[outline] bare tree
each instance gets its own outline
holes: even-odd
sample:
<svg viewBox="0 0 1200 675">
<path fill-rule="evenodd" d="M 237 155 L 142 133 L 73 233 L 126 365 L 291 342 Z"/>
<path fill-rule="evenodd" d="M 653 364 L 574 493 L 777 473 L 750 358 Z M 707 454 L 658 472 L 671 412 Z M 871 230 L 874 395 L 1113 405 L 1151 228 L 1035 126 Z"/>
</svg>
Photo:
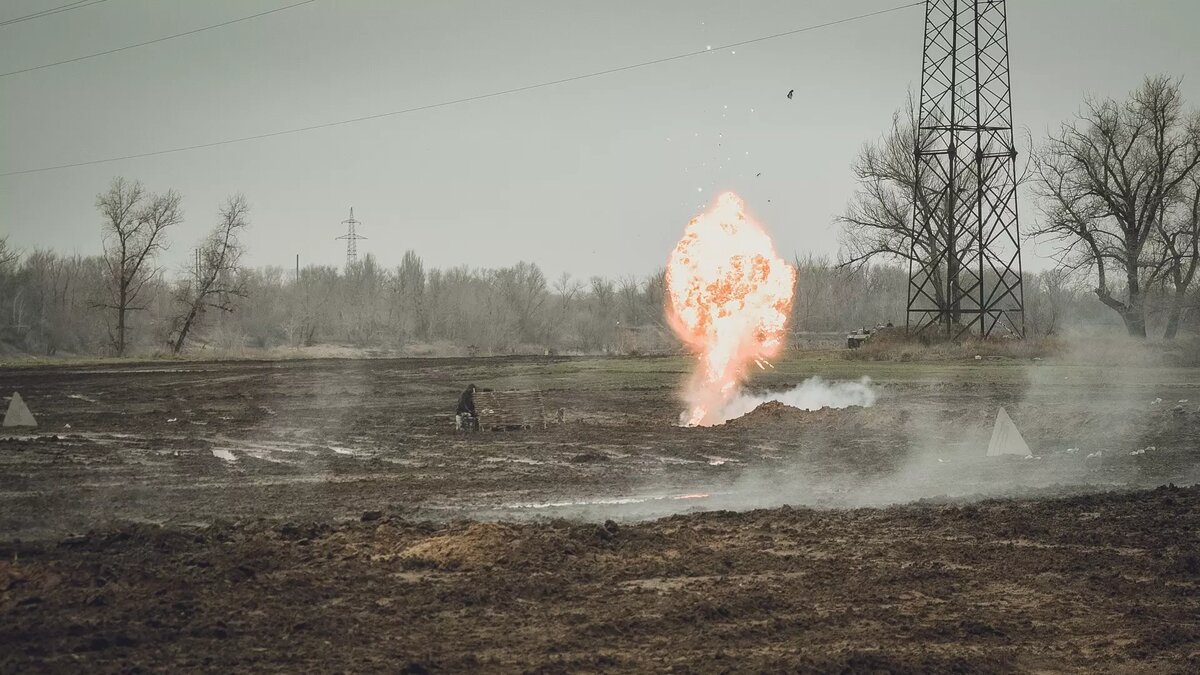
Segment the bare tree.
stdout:
<svg viewBox="0 0 1200 675">
<path fill-rule="evenodd" d="M 395 313 L 391 322 L 397 330 L 397 339 L 402 342 L 413 337 L 427 335 L 426 274 L 423 260 L 415 251 L 409 250 L 404 253 L 401 263 L 396 269 L 392 282 L 394 296 L 393 309 Z"/>
<path fill-rule="evenodd" d="M 1200 170 L 1197 174 L 1189 178 L 1167 215 L 1160 219 L 1158 230 L 1166 270 L 1165 283 L 1169 283 L 1170 308 L 1164 334 L 1164 339 L 1174 339 L 1188 307 L 1187 295 L 1200 267 Z"/>
<path fill-rule="evenodd" d="M 0 238 L 0 274 L 6 273 L 8 267 L 18 259 L 18 253 L 8 247 L 7 240 L 7 235 Z"/>
<path fill-rule="evenodd" d="M 381 267 L 373 254 L 369 253 L 352 265 L 347 265 L 343 276 L 337 286 L 338 302 L 335 308 L 337 316 L 336 324 L 343 329 L 345 339 L 352 344 L 359 345 L 372 344 L 387 333 L 386 329 L 389 310 L 389 298 L 385 288 L 388 278 L 388 272 Z"/>
<path fill-rule="evenodd" d="M 1111 100 L 1089 101 L 1076 121 L 1064 125 L 1035 157 L 1037 186 L 1043 201 L 1044 220 L 1033 233 L 1059 243 L 1059 258 L 1071 268 L 1091 270 L 1096 281 L 1096 298 L 1120 315 L 1130 336 L 1145 338 L 1147 293 L 1168 278 L 1184 284 L 1177 296 L 1181 304 L 1196 269 L 1187 270 L 1194 248 L 1183 233 L 1188 228 L 1171 226 L 1165 219 L 1182 200 L 1189 181 L 1194 181 L 1200 166 L 1200 115 L 1184 112 L 1178 81 L 1161 76 L 1149 78 L 1124 103 Z M 1118 276 L 1118 282 L 1112 283 L 1110 272 Z"/>
<path fill-rule="evenodd" d="M 590 294 L 586 318 L 582 326 L 583 348 L 599 348 L 608 351 L 616 341 L 616 328 L 617 292 L 613 280 L 593 275 L 589 280 Z"/>
<path fill-rule="evenodd" d="M 836 219 L 841 225 L 842 267 L 859 266 L 880 258 L 890 261 L 906 261 L 912 259 L 913 204 L 916 193 L 915 132 L 915 103 L 910 99 L 908 108 L 894 113 L 890 130 L 875 143 L 865 143 L 851 168 L 859 185 L 844 214 Z M 937 223 L 931 220 L 918 232 L 932 241 L 937 240 Z M 935 214 L 936 209 L 924 209 L 922 213 Z"/>
<path fill-rule="evenodd" d="M 836 219 L 842 226 L 840 268 L 861 267 L 873 262 L 899 262 L 927 268 L 938 307 L 946 304 L 944 278 L 958 279 L 957 263 L 966 250 L 955 250 L 952 255 L 944 255 L 948 248 L 970 245 L 970 237 L 954 237 L 947 229 L 947 214 L 950 205 L 970 198 L 975 186 L 962 181 L 954 185 L 952 202 L 950 191 L 932 183 L 936 179 L 928 172 L 923 190 L 917 190 L 917 102 L 910 96 L 907 107 L 894 113 L 890 129 L 878 142 L 865 144 L 852 167 L 859 185 L 844 214 Z"/>
<path fill-rule="evenodd" d="M 161 195 L 147 195 L 139 181 L 130 182 L 119 176 L 112 181 L 108 191 L 97 195 L 96 205 L 106 220 L 103 224 L 104 250 L 108 271 L 109 302 L 102 305 L 117 312 L 117 325 L 113 343 L 117 356 L 124 355 L 127 343 L 127 315 L 129 311 L 143 309 L 136 304 L 145 283 L 155 275 L 153 260 L 157 253 L 165 247 L 165 231 L 170 227 L 182 222 L 181 196 L 173 190 Z"/>
<path fill-rule="evenodd" d="M 553 318 L 549 327 L 549 339 L 556 348 L 566 342 L 577 328 L 576 322 L 571 320 L 573 306 L 582 293 L 583 285 L 579 280 L 573 279 L 569 272 L 563 272 L 554 282 L 552 288 L 556 301 L 553 306 Z"/>
<path fill-rule="evenodd" d="M 240 273 L 240 261 L 245 249 L 238 238 L 248 225 L 246 218 L 249 208 L 243 195 L 238 194 L 227 199 L 219 210 L 219 222 L 198 250 L 189 278 L 181 283 L 177 290 L 176 299 L 183 311 L 175 319 L 175 336 L 172 343 L 173 353 L 180 354 L 190 332 L 203 313 L 209 309 L 227 312 L 233 312 L 235 298 L 246 298 L 246 287 Z"/>
<path fill-rule="evenodd" d="M 542 336 L 542 324 L 538 317 L 540 310 L 546 299 L 547 284 L 544 275 L 536 264 L 521 261 L 511 268 L 504 268 L 497 271 L 495 283 L 509 314 L 514 320 L 518 339 L 527 342 L 535 342 Z"/>
<path fill-rule="evenodd" d="M 564 315 L 569 311 L 570 304 L 579 294 L 583 287 L 580 281 L 574 280 L 569 272 L 563 272 L 553 284 L 553 290 L 558 297 L 560 313 Z"/>
<path fill-rule="evenodd" d="M 640 324 L 641 320 L 640 312 L 641 296 L 641 284 L 634 275 L 626 275 L 618 280 L 618 292 L 620 300 L 619 317 L 627 326 Z"/>
<path fill-rule="evenodd" d="M 923 287 L 932 293 L 931 299 L 957 321 L 962 307 L 949 307 L 949 298 L 962 297 L 962 260 L 971 258 L 970 247 L 978 245 L 978 238 L 965 234 L 964 226 L 949 215 L 961 211 L 959 204 L 975 204 L 979 198 L 979 175 L 961 175 L 948 186 L 943 183 L 944 175 L 932 170 L 924 170 L 918 179 L 917 147 L 928 147 L 933 130 L 927 125 L 918 130 L 917 101 L 910 95 L 907 106 L 894 114 L 890 128 L 878 141 L 864 145 L 852 167 L 859 186 L 843 214 L 835 220 L 841 224 L 839 268 L 860 268 L 874 262 L 901 262 L 929 277 Z M 959 144 L 955 151 L 959 161 L 969 161 L 975 150 Z M 1020 169 L 1015 179 L 1019 185 L 1028 179 L 1028 165 Z"/>
<path fill-rule="evenodd" d="M 13 289 L 9 287 L 12 269 L 19 258 L 18 253 L 8 247 L 7 236 L 2 236 L 0 240 L 0 298 L 5 299 L 9 307 L 5 308 L 0 304 L 0 309 L 14 310 L 16 295 Z M 20 325 L 14 321 L 13 326 Z M 4 333 L 0 329 L 0 334 Z"/>
<path fill-rule="evenodd" d="M 654 272 L 646 277 L 643 283 L 643 295 L 646 306 L 646 317 L 649 322 L 660 327 L 665 327 L 664 315 L 667 290 L 666 289 L 666 267 L 660 267 Z"/>
<path fill-rule="evenodd" d="M 291 286 L 290 300 L 283 331 L 292 347 L 310 346 L 316 343 L 318 338 L 333 322 L 330 316 L 330 306 L 334 304 L 333 295 L 339 276 L 336 268 L 328 266 L 310 266 L 303 269 L 298 277 Z"/>
<path fill-rule="evenodd" d="M 1072 298 L 1076 295 L 1071 282 L 1071 271 L 1060 266 L 1034 274 L 1027 274 L 1023 284 L 1026 292 L 1024 311 L 1028 334 L 1045 337 L 1056 335 L 1064 322 L 1064 315 Z"/>
<path fill-rule="evenodd" d="M 611 280 L 598 276 L 592 276 L 589 281 L 592 296 L 598 304 L 601 311 L 607 314 L 612 310 L 616 293 L 614 285 Z"/>
</svg>

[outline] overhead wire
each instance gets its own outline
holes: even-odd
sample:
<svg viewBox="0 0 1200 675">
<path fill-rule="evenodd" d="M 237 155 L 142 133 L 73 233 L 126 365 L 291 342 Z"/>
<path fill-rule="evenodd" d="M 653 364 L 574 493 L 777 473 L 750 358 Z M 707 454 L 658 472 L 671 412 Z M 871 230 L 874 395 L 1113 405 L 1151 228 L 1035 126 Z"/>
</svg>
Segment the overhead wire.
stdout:
<svg viewBox="0 0 1200 675">
<path fill-rule="evenodd" d="M 876 11 L 754 38 L 627 65 L 521 86 L 397 110 L 305 126 L 133 154 L 0 173 L 0 177 L 37 173 L 170 154 L 295 134 L 407 114 L 509 95 L 647 67 L 789 36 L 869 18 L 923 5 L 925 0 L 920 0 Z"/>
<path fill-rule="evenodd" d="M 191 35 L 272 14 L 315 2 L 318 0 L 305 0 L 292 4 L 207 26 L 155 39 L 124 46 L 86 55 L 2 73 L 0 73 L 0 78 L 39 70 L 95 58 Z"/>
<path fill-rule="evenodd" d="M 0 27 L 6 26 L 32 20 L 89 6 L 108 1 L 106 0 L 76 0 L 76 1 L 23 16 L 1 21 L 0 22 Z"/>
</svg>

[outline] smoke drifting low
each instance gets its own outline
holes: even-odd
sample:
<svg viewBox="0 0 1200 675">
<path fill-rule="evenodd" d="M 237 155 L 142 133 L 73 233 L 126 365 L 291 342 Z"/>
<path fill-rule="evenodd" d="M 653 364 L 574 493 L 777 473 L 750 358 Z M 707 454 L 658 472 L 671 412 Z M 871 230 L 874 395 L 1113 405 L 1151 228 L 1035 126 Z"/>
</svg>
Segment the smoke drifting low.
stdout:
<svg viewBox="0 0 1200 675">
<path fill-rule="evenodd" d="M 721 408 L 714 423 L 718 424 L 745 415 L 765 403 L 773 401 L 802 410 L 817 410 L 823 408 L 841 409 L 853 406 L 868 407 L 873 406 L 878 397 L 878 391 L 872 384 L 870 378 L 864 376 L 861 380 L 854 382 L 828 382 L 819 377 L 813 377 L 791 389 L 758 395 L 741 392 Z"/>
</svg>

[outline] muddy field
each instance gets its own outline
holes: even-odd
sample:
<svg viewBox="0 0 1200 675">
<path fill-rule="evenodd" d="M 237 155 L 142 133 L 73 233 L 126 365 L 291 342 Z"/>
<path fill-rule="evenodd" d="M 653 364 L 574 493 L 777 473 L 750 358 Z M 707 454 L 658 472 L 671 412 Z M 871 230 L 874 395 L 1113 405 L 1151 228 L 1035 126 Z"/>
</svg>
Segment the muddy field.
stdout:
<svg viewBox="0 0 1200 675">
<path fill-rule="evenodd" d="M 679 429 L 677 391 L 689 364 L 680 358 L 373 360 L 129 364 L 0 369 L 0 393 L 20 392 L 42 424 L 35 432 L 0 436 L 0 641 L 4 671 L 145 669 L 420 670 L 738 669 L 897 670 L 1196 670 L 1199 651 L 1200 491 L 1190 487 L 1200 476 L 1200 370 L 984 360 L 964 363 L 862 363 L 811 353 L 781 362 L 751 382 L 758 393 L 787 390 L 815 374 L 836 382 L 870 376 L 879 401 L 872 407 L 802 411 L 771 404 L 716 428 Z M 451 415 L 457 394 L 468 382 L 499 390 L 540 390 L 551 413 L 547 429 L 455 435 Z M 998 406 L 1006 407 L 1033 451 L 1032 457 L 983 457 Z"/>
</svg>

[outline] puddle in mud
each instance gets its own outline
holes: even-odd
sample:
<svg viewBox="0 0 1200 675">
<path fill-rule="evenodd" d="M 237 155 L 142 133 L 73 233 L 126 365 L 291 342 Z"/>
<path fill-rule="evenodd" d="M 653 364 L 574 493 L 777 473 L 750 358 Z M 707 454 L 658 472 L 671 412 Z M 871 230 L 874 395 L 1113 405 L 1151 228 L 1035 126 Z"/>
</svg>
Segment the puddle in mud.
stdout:
<svg viewBox="0 0 1200 675">
<path fill-rule="evenodd" d="M 273 456 L 270 451 L 252 450 L 245 450 L 244 454 L 252 458 L 276 464 L 289 465 L 299 465 L 303 462 L 292 461 L 283 459 Z"/>
<path fill-rule="evenodd" d="M 490 463 L 495 463 L 506 462 L 531 465 L 542 465 L 550 463 L 546 461 L 520 457 L 485 457 L 482 461 Z"/>
<path fill-rule="evenodd" d="M 199 369 L 154 368 L 146 368 L 142 369 L 96 369 L 68 371 L 71 374 L 86 375 L 103 374 L 164 374 L 187 373 L 202 373 L 207 371 Z"/>
<path fill-rule="evenodd" d="M 600 497 L 590 499 L 536 502 L 517 502 L 499 505 L 496 510 L 503 511 L 540 510 L 598 506 L 603 507 L 637 505 L 641 504 L 691 502 L 703 502 L 714 496 L 711 492 L 696 492 L 694 493 L 667 494 L 632 496 Z"/>
<path fill-rule="evenodd" d="M 426 463 L 415 459 L 407 458 L 399 458 L 385 457 L 382 461 L 389 463 L 404 466 L 425 466 Z M 437 465 L 439 466 L 445 466 L 444 465 Z"/>
<path fill-rule="evenodd" d="M 699 460 L 680 458 L 665 456 L 658 456 L 656 455 L 651 458 L 665 464 L 676 464 L 680 465 L 689 464 L 697 464 L 701 463 Z"/>
</svg>

